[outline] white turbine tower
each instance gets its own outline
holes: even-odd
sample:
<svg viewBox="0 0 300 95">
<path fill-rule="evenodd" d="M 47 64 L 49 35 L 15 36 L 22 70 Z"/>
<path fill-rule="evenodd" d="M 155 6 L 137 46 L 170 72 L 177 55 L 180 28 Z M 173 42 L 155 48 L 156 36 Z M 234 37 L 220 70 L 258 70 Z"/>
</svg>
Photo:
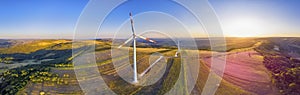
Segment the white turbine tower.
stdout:
<svg viewBox="0 0 300 95">
<path fill-rule="evenodd" d="M 175 57 L 178 57 L 178 55 L 180 52 L 180 42 L 178 40 L 177 47 L 178 49 L 175 55 Z"/>
<path fill-rule="evenodd" d="M 138 83 L 137 70 L 137 66 L 136 59 L 137 61 L 136 56 L 136 39 L 137 37 L 148 41 L 153 43 L 157 43 L 155 41 L 151 40 L 148 38 L 138 35 L 135 34 L 134 25 L 132 14 L 131 12 L 129 13 L 130 17 L 131 25 L 132 33 L 132 37 L 131 37 L 127 40 L 121 45 L 117 48 L 121 48 L 124 44 L 125 45 L 133 39 L 133 66 L 134 72 L 133 79 L 133 83 Z"/>
</svg>

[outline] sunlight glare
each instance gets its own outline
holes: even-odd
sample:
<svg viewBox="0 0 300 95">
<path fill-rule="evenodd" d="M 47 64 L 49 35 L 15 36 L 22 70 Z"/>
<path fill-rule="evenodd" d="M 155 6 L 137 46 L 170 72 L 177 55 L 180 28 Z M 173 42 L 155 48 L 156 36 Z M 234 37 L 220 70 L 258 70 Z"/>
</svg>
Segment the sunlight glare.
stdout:
<svg viewBox="0 0 300 95">
<path fill-rule="evenodd" d="M 262 32 L 266 32 L 263 25 L 262 24 L 261 20 L 260 20 L 256 18 L 239 18 L 241 19 L 237 19 L 229 23 L 224 25 L 225 26 L 224 29 L 227 34 L 226 34 L 227 36 L 240 37 L 253 37 L 262 36 L 260 35 Z"/>
</svg>

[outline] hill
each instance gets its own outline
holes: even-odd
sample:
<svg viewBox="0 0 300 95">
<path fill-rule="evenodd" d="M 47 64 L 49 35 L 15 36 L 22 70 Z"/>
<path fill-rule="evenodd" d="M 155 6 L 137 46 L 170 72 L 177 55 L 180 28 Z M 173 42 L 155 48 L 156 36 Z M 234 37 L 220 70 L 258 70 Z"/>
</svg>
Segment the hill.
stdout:
<svg viewBox="0 0 300 95">
<path fill-rule="evenodd" d="M 119 94 L 163 94 L 169 91 L 174 85 L 180 74 L 181 62 L 184 58 L 172 58 L 177 50 L 175 43 L 168 40 L 159 39 L 160 43 L 170 43 L 166 45 L 152 45 L 145 42 L 138 45 L 138 72 L 140 73 L 148 67 L 151 55 L 154 53 L 160 53 L 166 56 L 166 70 L 162 77 L 155 84 L 148 86 L 135 86 L 128 83 L 119 76 L 116 70 L 126 70 L 131 65 L 125 65 L 126 59 L 132 64 L 132 51 L 129 46 L 129 56 L 122 54 L 113 60 L 111 50 L 112 40 L 99 39 L 97 40 L 88 40 L 74 43 L 70 40 L 1 40 L 2 46 L 0 49 L 1 66 L 0 67 L 0 79 L 1 93 L 14 94 L 18 93 L 37 94 L 43 93 L 50 94 L 84 94 L 74 72 L 74 67 L 72 63 L 72 59 L 81 55 L 82 51 L 88 54 L 93 54 L 93 51 L 85 51 L 85 49 L 95 43 L 95 55 L 98 70 L 104 79 L 110 89 Z M 300 40 L 297 38 L 226 38 L 227 43 L 226 62 L 227 62 L 225 72 L 223 77 L 213 76 L 217 78 L 223 78 L 216 93 L 217 95 L 232 94 L 257 94 L 261 95 L 268 94 L 293 94 L 298 93 L 299 84 L 298 71 L 300 61 L 297 56 L 299 53 L 298 45 L 300 45 Z M 207 39 L 195 39 L 200 50 L 191 50 L 199 53 L 200 57 L 192 61 L 199 61 L 200 65 L 200 69 L 196 85 L 192 91 L 192 94 L 201 94 L 211 68 L 211 61 L 212 53 L 218 53 L 218 51 L 210 51 L 209 47 L 209 43 Z M 93 65 L 86 64 L 78 67 L 85 68 Z M 119 66 L 114 66 L 112 62 L 121 62 Z M 72 55 L 72 48 L 77 51 L 74 57 Z"/>
</svg>

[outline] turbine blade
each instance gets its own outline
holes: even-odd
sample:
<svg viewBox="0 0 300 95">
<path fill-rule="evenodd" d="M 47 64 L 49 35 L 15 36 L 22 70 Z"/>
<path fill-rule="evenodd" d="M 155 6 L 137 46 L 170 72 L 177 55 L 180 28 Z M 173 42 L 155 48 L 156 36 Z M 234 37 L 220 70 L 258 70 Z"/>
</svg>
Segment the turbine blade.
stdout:
<svg viewBox="0 0 300 95">
<path fill-rule="evenodd" d="M 150 39 L 139 35 L 135 35 L 140 38 L 148 41 L 154 43 L 156 43 L 156 41 Z"/>
<path fill-rule="evenodd" d="M 132 35 L 130 38 L 126 40 L 123 44 L 118 47 L 119 48 L 120 48 L 130 42 L 133 38 Z"/>
<path fill-rule="evenodd" d="M 135 36 L 134 24 L 133 17 L 132 18 L 132 13 L 131 12 L 129 13 L 130 17 L 131 26 L 132 30 L 132 32 Z"/>
<path fill-rule="evenodd" d="M 141 77 L 145 75 L 153 66 L 161 60 L 164 56 L 160 56 L 156 61 L 151 64 L 148 68 L 139 75 Z"/>
</svg>

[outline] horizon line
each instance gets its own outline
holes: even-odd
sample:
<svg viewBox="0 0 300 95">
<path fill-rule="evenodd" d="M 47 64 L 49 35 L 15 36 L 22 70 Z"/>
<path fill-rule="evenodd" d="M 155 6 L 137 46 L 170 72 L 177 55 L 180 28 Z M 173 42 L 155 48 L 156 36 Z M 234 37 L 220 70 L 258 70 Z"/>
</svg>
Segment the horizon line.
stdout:
<svg viewBox="0 0 300 95">
<path fill-rule="evenodd" d="M 268 36 L 264 37 L 250 37 L 252 36 L 247 37 L 243 37 L 229 36 L 226 36 L 222 37 L 191 37 L 195 39 L 212 38 L 300 38 L 300 36 L 270 36 L 266 37 Z M 0 36 L 0 40 L 71 40 L 75 38 L 1 38 Z M 81 40 L 90 40 L 105 39 L 114 39 L 110 37 L 104 37 L 102 38 L 78 38 Z M 151 39 L 166 39 L 161 37 L 162 38 L 160 38 L 154 37 Z M 177 38 L 180 39 L 188 39 L 188 37 L 179 37 L 181 38 Z M 127 39 L 125 38 L 116 38 L 119 39 Z"/>
</svg>

